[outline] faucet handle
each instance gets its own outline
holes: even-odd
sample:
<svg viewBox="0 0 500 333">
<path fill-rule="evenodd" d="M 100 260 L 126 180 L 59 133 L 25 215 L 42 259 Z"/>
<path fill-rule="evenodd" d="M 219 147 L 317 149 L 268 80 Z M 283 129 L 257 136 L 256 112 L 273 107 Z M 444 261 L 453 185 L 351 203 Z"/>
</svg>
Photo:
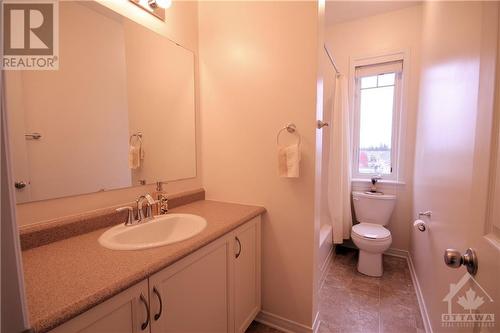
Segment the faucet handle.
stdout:
<svg viewBox="0 0 500 333">
<path fill-rule="evenodd" d="M 146 212 L 146 218 L 152 218 L 153 216 L 152 210 L 152 206 L 156 204 L 157 203 L 150 194 L 146 194 L 145 197 L 148 203 L 147 205 Z"/>
<path fill-rule="evenodd" d="M 124 206 L 126 207 L 121 207 L 116 209 L 116 212 L 128 211 L 127 221 L 125 222 L 125 226 L 127 226 L 135 224 L 136 220 L 134 219 L 133 208 L 129 206 Z"/>
</svg>

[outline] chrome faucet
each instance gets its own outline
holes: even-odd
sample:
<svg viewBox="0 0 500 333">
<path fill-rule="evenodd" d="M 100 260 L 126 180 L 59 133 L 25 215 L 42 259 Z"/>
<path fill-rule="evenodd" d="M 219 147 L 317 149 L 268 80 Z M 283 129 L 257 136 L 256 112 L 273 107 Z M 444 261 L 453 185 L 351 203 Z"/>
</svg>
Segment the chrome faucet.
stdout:
<svg viewBox="0 0 500 333">
<path fill-rule="evenodd" d="M 156 204 L 156 202 L 151 195 L 148 194 L 140 196 L 136 201 L 137 207 L 137 215 L 135 218 L 133 208 L 129 206 L 117 208 L 116 210 L 117 212 L 126 211 L 128 212 L 127 221 L 125 222 L 125 226 L 129 226 L 138 224 L 149 220 L 153 218 L 152 209 L 152 205 Z M 143 203 L 146 199 L 146 214 L 144 214 L 143 207 Z"/>
<path fill-rule="evenodd" d="M 156 203 L 155 201 L 150 194 L 145 194 L 147 195 L 142 195 L 136 200 L 138 213 L 137 218 L 138 222 L 146 221 L 152 218 L 152 206 Z M 146 213 L 144 216 L 143 206 L 143 202 L 146 201 Z"/>
</svg>

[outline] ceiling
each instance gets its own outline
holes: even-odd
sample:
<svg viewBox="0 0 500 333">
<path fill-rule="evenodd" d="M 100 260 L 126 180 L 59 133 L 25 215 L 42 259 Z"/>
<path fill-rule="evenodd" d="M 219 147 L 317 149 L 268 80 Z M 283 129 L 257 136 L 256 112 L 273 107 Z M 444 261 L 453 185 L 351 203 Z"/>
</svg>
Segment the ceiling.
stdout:
<svg viewBox="0 0 500 333">
<path fill-rule="evenodd" d="M 325 14 L 326 18 L 326 25 L 329 26 L 342 22 L 353 20 L 365 17 L 376 15 L 409 7 L 417 5 L 421 2 L 417 1 L 327 1 L 326 4 Z"/>
</svg>

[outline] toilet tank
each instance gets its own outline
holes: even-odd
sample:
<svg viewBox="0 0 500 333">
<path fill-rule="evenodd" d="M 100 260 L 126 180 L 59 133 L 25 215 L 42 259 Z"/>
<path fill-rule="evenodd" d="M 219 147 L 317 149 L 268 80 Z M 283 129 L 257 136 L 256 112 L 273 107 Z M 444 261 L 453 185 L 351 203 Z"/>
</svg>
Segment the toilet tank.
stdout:
<svg viewBox="0 0 500 333">
<path fill-rule="evenodd" d="M 365 192 L 352 192 L 353 202 L 356 218 L 357 221 L 361 223 L 370 223 L 382 225 L 387 225 L 395 206 L 396 199 L 396 195 L 387 195 L 378 193 L 376 194 L 369 194 Z"/>
</svg>

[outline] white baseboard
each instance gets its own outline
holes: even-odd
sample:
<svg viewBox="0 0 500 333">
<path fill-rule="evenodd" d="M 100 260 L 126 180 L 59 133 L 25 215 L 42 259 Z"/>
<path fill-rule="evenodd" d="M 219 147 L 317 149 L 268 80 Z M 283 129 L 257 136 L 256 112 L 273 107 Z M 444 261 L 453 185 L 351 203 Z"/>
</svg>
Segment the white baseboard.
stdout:
<svg viewBox="0 0 500 333">
<path fill-rule="evenodd" d="M 384 254 L 392 256 L 399 257 L 407 259 L 409 257 L 409 253 L 408 251 L 394 248 L 389 248 L 388 250 L 384 252 Z"/>
<path fill-rule="evenodd" d="M 426 333 L 433 333 L 433 332 L 424 298 L 423 299 L 423 294 L 418 280 L 411 256 L 408 252 L 407 259 L 411 275 L 420 309 Z"/>
<path fill-rule="evenodd" d="M 312 327 L 310 327 L 282 317 L 271 313 L 266 311 L 261 310 L 257 316 L 255 320 L 258 322 L 277 329 L 287 333 L 315 333 L 319 326 L 319 318 L 317 314 Z"/>
<path fill-rule="evenodd" d="M 313 333 L 317 333 L 319 329 L 320 323 L 319 311 L 317 311 L 316 314 L 313 324 L 312 331 Z"/>
<path fill-rule="evenodd" d="M 384 254 L 392 256 L 405 258 L 407 261 L 412 280 L 414 287 L 420 310 L 421 315 L 423 320 L 425 331 L 427 333 L 433 333 L 432 328 L 423 296 L 422 290 L 421 290 L 411 256 L 409 252 L 405 250 L 391 248 L 384 253 Z"/>
</svg>

